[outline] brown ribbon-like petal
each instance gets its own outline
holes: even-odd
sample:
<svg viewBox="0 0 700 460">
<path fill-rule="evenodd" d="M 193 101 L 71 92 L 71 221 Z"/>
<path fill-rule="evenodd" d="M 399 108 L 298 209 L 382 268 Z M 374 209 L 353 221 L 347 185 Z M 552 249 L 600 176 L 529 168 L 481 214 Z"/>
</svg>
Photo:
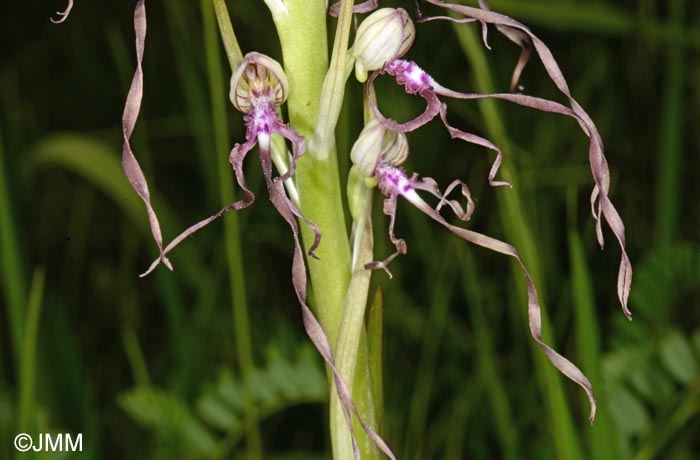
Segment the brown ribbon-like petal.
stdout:
<svg viewBox="0 0 700 460">
<path fill-rule="evenodd" d="M 294 240 L 294 252 L 292 266 L 292 280 L 297 297 L 302 309 L 302 316 L 305 329 L 313 344 L 332 370 L 339 399 L 350 434 L 352 443 L 355 460 L 360 460 L 360 455 L 352 420 L 353 413 L 371 440 L 392 460 L 396 460 L 396 457 L 384 441 L 360 416 L 353 401 L 350 389 L 336 368 L 329 340 L 318 321 L 306 304 L 307 290 L 307 276 L 299 236 L 299 229 L 295 217 L 300 217 L 301 213 L 295 205 L 286 197 L 282 178 L 272 179 L 272 162 L 269 150 L 260 148 L 260 160 L 271 201 L 279 213 L 289 225 L 292 231 Z"/>
<path fill-rule="evenodd" d="M 632 267 L 625 248 L 625 228 L 621 218 L 608 196 L 610 184 L 610 175 L 602 140 L 592 119 L 573 97 L 559 66 L 548 47 L 523 24 L 507 16 L 487 10 L 460 5 L 446 3 L 440 0 L 425 0 L 434 5 L 440 6 L 469 18 L 475 19 L 481 22 L 506 27 L 509 32 L 508 37 L 517 43 L 531 42 L 552 81 L 568 100 L 575 118 L 590 138 L 589 160 L 593 177 L 596 184 L 591 195 L 592 212 L 596 222 L 596 234 L 602 248 L 604 242 L 601 224 L 601 213 L 607 222 L 619 243 L 622 252 L 617 285 L 618 297 L 625 315 L 631 319 L 631 313 L 627 305 L 632 279 Z M 507 98 L 503 95 L 482 96 L 498 98 L 550 112 L 565 113 L 552 109 L 556 103 L 539 99 L 536 104 L 527 105 L 525 99 Z M 471 98 L 478 98 L 474 95 L 459 97 L 455 91 L 450 97 Z M 449 21 L 453 18 L 441 17 Z M 510 95 L 523 97 L 523 95 Z"/>
<path fill-rule="evenodd" d="M 375 94 L 373 83 L 377 76 L 384 73 L 383 68 L 372 73 L 367 82 L 366 89 L 370 106 L 374 114 L 384 127 L 394 131 L 403 133 L 413 131 L 431 121 L 440 111 L 440 102 L 434 91 L 427 88 L 418 92 L 418 95 L 426 100 L 426 108 L 422 114 L 413 119 L 403 123 L 398 123 L 392 119 L 386 118 L 380 111 L 372 94 Z"/>
<path fill-rule="evenodd" d="M 67 6 L 65 10 L 61 12 L 61 11 L 56 12 L 56 14 L 61 18 L 57 19 L 50 18 L 51 23 L 58 24 L 64 22 L 68 17 L 73 6 L 74 1 L 72 0 L 68 0 L 68 2 Z"/>
<path fill-rule="evenodd" d="M 508 181 L 496 181 L 495 177 L 499 169 L 502 162 L 503 155 L 501 149 L 487 139 L 458 129 L 451 126 L 448 122 L 446 116 L 447 104 L 442 103 L 440 113 L 442 121 L 452 138 L 457 138 L 473 144 L 479 145 L 488 148 L 497 152 L 497 156 L 488 175 L 488 181 L 491 186 L 504 186 L 513 187 Z"/>
<path fill-rule="evenodd" d="M 215 214 L 189 227 L 168 244 L 163 253 L 164 255 L 168 253 L 188 237 L 221 216 L 226 212 L 233 210 L 238 210 L 246 208 L 254 202 L 254 194 L 248 189 L 243 172 L 243 162 L 247 153 L 256 145 L 256 140 L 254 137 L 243 144 L 236 144 L 230 154 L 229 160 L 234 170 L 238 185 L 241 187 L 244 193 L 244 198 L 240 200 L 225 206 Z M 161 259 L 156 259 L 145 272 L 140 275 L 142 277 L 146 276 L 152 272 L 160 263 Z"/>
<path fill-rule="evenodd" d="M 528 295 L 528 316 L 531 335 L 544 351 L 549 360 L 560 372 L 583 388 L 589 398 L 590 408 L 589 421 L 593 423 L 596 411 L 596 403 L 591 383 L 583 373 L 572 363 L 544 342 L 542 338 L 541 323 L 541 310 L 537 292 L 533 281 L 518 252 L 512 245 L 485 235 L 450 224 L 440 214 L 438 209 L 434 209 L 417 194 L 415 190 L 434 191 L 434 181 L 428 178 L 420 179 L 415 174 L 408 180 L 414 190 L 401 193 L 414 206 L 464 240 L 471 243 L 511 257 L 516 259 L 526 279 Z M 392 241 L 403 241 L 395 236 L 393 224 L 395 219 L 396 208 L 399 192 L 393 191 L 385 198 L 384 211 L 390 218 L 389 236 Z M 398 250 L 383 262 L 375 262 L 366 266 L 366 268 L 382 268 L 387 270 L 385 265 L 398 255 L 405 252 L 405 243 L 402 252 Z M 448 192 L 442 194 L 438 192 L 433 195 L 437 195 L 442 201 Z"/>
<path fill-rule="evenodd" d="M 136 38 L 136 47 L 137 65 L 132 82 L 126 100 L 122 118 L 123 134 L 122 166 L 125 174 L 130 183 L 145 204 L 153 237 L 159 249 L 159 259 L 172 271 L 172 265 L 163 252 L 163 240 L 159 222 L 155 212 L 151 204 L 150 195 L 146 179 L 138 162 L 134 155 L 129 142 L 139 115 L 143 93 L 143 73 L 142 64 L 145 44 L 146 26 L 145 0 L 137 0 L 134 16 L 134 26 Z"/>
</svg>

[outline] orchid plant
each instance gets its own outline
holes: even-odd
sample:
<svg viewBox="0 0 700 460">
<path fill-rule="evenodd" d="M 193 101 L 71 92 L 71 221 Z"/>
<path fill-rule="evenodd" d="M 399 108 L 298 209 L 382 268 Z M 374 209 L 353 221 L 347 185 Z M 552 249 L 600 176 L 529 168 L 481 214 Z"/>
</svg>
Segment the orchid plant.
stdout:
<svg viewBox="0 0 700 460">
<path fill-rule="evenodd" d="M 601 137 L 592 119 L 574 98 L 551 50 L 522 23 L 491 10 L 484 0 L 476 7 L 425 0 L 429 6 L 447 11 L 452 15 L 425 15 L 417 1 L 414 16 L 401 8 L 381 8 L 372 0 L 356 5 L 347 0 L 328 6 L 321 0 L 266 0 L 280 38 L 283 64 L 254 50 L 242 55 L 224 1 L 213 0 L 222 38 L 232 69 L 230 97 L 233 106 L 242 113 L 246 130 L 245 141 L 235 144 L 228 158 L 244 197 L 190 227 L 165 246 L 157 215 L 152 205 L 148 185 L 130 144 L 143 96 L 143 59 L 146 29 L 145 0 L 137 0 L 134 19 L 137 66 L 124 108 L 122 166 L 129 181 L 144 203 L 159 256 L 141 276 L 151 273 L 160 263 L 173 270 L 167 255 L 187 238 L 228 211 L 239 211 L 253 204 L 255 198 L 246 181 L 242 167 L 247 154 L 257 147 L 270 202 L 291 229 L 293 242 L 292 285 L 301 308 L 305 330 L 330 369 L 335 391 L 331 398 L 331 433 L 334 459 L 358 458 L 377 448 L 393 460 L 397 458 L 379 434 L 375 413 L 360 413 L 357 407 L 368 407 L 364 399 L 373 397 L 363 393 L 363 405 L 357 404 L 351 390 L 357 369 L 366 369 L 358 360 L 371 274 L 374 269 L 383 269 L 391 279 L 390 264 L 407 252 L 408 244 L 395 234 L 395 219 L 400 198 L 466 242 L 515 258 L 526 280 L 530 333 L 552 364 L 563 374 L 583 388 L 590 402 L 590 422 L 595 421 L 596 403 L 592 386 L 584 374 L 570 361 L 543 341 L 539 296 L 525 261 L 513 245 L 451 223 L 440 211 L 448 207 L 459 221 L 468 222 L 476 206 L 466 183 L 457 178 L 443 190 L 435 180 L 402 169 L 410 151 L 406 133 L 417 130 L 438 116 L 452 138 L 484 147 L 497 153 L 487 178 L 490 186 L 512 186 L 506 181 L 496 179 L 505 153 L 489 139 L 453 127 L 447 120 L 449 100 L 498 99 L 540 111 L 562 114 L 575 120 L 589 139 L 589 159 L 594 182 L 591 203 L 598 241 L 603 246 L 602 222 L 607 221 L 622 250 L 617 287 L 619 299 L 626 317 L 632 318 L 627 305 L 633 271 L 625 250 L 625 227 L 609 198 L 610 174 Z M 488 49 L 488 25 L 492 25 L 523 50 L 514 71 L 509 92 L 484 95 L 445 88 L 414 61 L 405 59 L 416 37 L 416 24 L 436 20 L 481 24 L 483 43 Z M 350 152 L 336 152 L 334 133 L 348 81 L 354 67 L 358 84 L 365 84 L 365 125 Z M 417 95 L 426 101 L 425 111 L 414 119 L 398 122 L 384 115 L 380 109 L 381 95 L 375 89 L 375 80 L 384 74 L 394 78 L 408 95 Z M 567 100 L 568 105 L 517 92 L 519 77 L 532 54 L 538 56 L 551 80 Z M 372 236 L 373 191 L 377 188 L 384 197 L 383 211 L 389 218 L 388 234 L 396 250 L 382 260 L 375 260 Z M 337 155 L 349 155 L 352 162 L 346 195 L 340 191 Z M 328 14 L 338 18 L 332 52 L 328 62 L 326 27 Z M 317 318 L 307 304 L 307 269 L 312 281 Z M 343 200 L 348 201 L 353 223 L 350 238 L 344 224 Z M 371 441 L 371 446 L 359 446 L 353 416 Z M 66 19 L 73 5 L 71 1 L 55 23 Z M 286 102 L 290 121 L 284 123 L 282 107 Z M 349 43 L 353 24 L 357 24 L 352 47 Z M 304 261 L 301 239 L 308 250 Z M 432 206 L 423 195 L 436 200 Z"/>
</svg>

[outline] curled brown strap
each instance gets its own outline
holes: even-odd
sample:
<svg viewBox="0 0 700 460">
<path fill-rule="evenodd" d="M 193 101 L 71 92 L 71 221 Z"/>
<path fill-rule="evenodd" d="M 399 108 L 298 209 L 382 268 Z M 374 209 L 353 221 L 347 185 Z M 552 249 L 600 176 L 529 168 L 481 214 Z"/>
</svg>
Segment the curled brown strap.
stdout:
<svg viewBox="0 0 700 460">
<path fill-rule="evenodd" d="M 531 45 L 541 60 L 548 75 L 555 85 L 567 99 L 575 118 L 590 138 L 589 160 L 595 184 L 591 197 L 591 204 L 593 216 L 596 221 L 596 234 L 601 247 L 603 246 L 602 220 L 601 215 L 607 222 L 618 242 L 622 252 L 618 276 L 617 292 L 623 311 L 630 320 L 632 315 L 627 305 L 632 279 L 632 266 L 626 251 L 625 230 L 624 223 L 608 196 L 610 184 L 610 175 L 602 140 L 592 119 L 573 97 L 563 74 L 550 49 L 523 24 L 507 16 L 489 10 L 448 3 L 438 0 L 426 0 L 427 2 L 479 21 L 483 24 L 491 24 L 502 26 L 501 31 L 507 31 L 507 37 L 522 46 Z M 508 99 L 500 94 L 501 98 L 523 105 L 524 99 Z M 542 105 L 537 109 L 549 111 L 546 105 Z M 518 67 L 523 67 L 525 62 L 519 63 Z M 441 19 L 452 20 L 444 15 Z M 521 54 L 521 62 L 525 57 Z"/>
<path fill-rule="evenodd" d="M 588 396 L 590 407 L 589 421 L 593 423 L 596 412 L 596 403 L 591 383 L 585 375 L 571 362 L 543 341 L 541 325 L 541 309 L 536 288 L 532 279 L 521 257 L 515 247 L 507 243 L 485 235 L 450 224 L 438 212 L 429 205 L 416 193 L 408 193 L 404 195 L 407 200 L 431 218 L 439 223 L 461 238 L 471 243 L 516 259 L 526 279 L 528 296 L 528 316 L 531 335 L 543 350 L 550 361 L 558 370 L 568 378 L 582 387 Z"/>
<path fill-rule="evenodd" d="M 495 177 L 501 165 L 503 156 L 501 149 L 490 141 L 482 137 L 457 129 L 449 124 L 446 117 L 447 104 L 442 103 L 440 112 L 441 120 L 452 138 L 457 138 L 473 144 L 479 145 L 494 150 L 497 154 L 496 158 L 494 161 L 488 176 L 488 181 L 491 186 L 504 186 L 513 187 L 508 181 L 496 181 Z"/>
<path fill-rule="evenodd" d="M 160 225 L 156 213 L 152 206 L 147 181 L 137 160 L 134 155 L 129 142 L 139 115 L 143 93 L 143 73 L 142 64 L 144 51 L 146 31 L 146 23 L 145 0 L 137 0 L 134 16 L 134 26 L 136 38 L 136 49 L 137 65 L 127 97 L 122 118 L 123 136 L 122 167 L 129 182 L 145 204 L 152 234 L 159 251 L 159 259 L 172 271 L 172 265 L 165 255 L 163 249 L 163 240 Z"/>
<path fill-rule="evenodd" d="M 350 433 L 354 456 L 355 460 L 360 460 L 360 453 L 352 421 L 353 413 L 368 436 L 382 451 L 393 460 L 397 460 L 395 455 L 384 441 L 361 417 L 355 406 L 350 389 L 336 368 L 329 340 L 322 327 L 306 304 L 307 284 L 306 268 L 303 257 L 299 235 L 299 229 L 295 217 L 301 214 L 297 207 L 287 198 L 281 177 L 272 179 L 272 160 L 268 149 L 259 148 L 262 169 L 269 192 L 270 199 L 279 213 L 288 224 L 292 230 L 294 242 L 294 252 L 292 266 L 292 279 L 297 298 L 301 306 L 304 326 L 308 335 L 315 347 L 332 370 L 336 389 L 341 407 Z"/>
<path fill-rule="evenodd" d="M 418 92 L 419 96 L 423 98 L 426 102 L 426 108 L 422 114 L 413 119 L 403 123 L 398 123 L 391 119 L 387 118 L 381 113 L 375 99 L 370 95 L 374 94 L 374 88 L 373 83 L 379 74 L 384 73 L 380 70 L 376 70 L 369 78 L 366 85 L 366 89 L 370 106 L 374 114 L 384 127 L 393 131 L 405 133 L 412 131 L 424 125 L 433 119 L 440 111 L 440 102 L 434 91 L 427 88 Z"/>
<path fill-rule="evenodd" d="M 243 162 L 247 153 L 255 146 L 256 139 L 252 138 L 243 144 L 236 144 L 230 154 L 229 160 L 234 170 L 237 182 L 242 189 L 244 194 L 243 199 L 226 205 L 215 214 L 189 227 L 168 244 L 163 252 L 164 255 L 168 253 L 188 237 L 218 218 L 228 211 L 244 209 L 253 203 L 255 198 L 253 193 L 248 188 L 243 171 Z M 148 276 L 159 264 L 161 259 L 158 257 L 140 277 Z"/>
<path fill-rule="evenodd" d="M 50 21 L 55 24 L 58 24 L 64 22 L 68 17 L 72 8 L 73 8 L 73 0 L 68 0 L 68 2 L 67 6 L 64 11 L 59 11 L 55 13 L 59 16 L 59 19 L 56 19 L 50 18 Z"/>
</svg>

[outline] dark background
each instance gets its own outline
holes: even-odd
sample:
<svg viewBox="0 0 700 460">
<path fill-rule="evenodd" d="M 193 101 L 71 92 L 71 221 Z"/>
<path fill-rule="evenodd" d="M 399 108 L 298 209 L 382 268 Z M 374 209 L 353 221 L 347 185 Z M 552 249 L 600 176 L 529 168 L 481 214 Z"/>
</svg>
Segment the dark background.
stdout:
<svg viewBox="0 0 700 460">
<path fill-rule="evenodd" d="M 495 117 L 484 116 L 485 106 L 471 102 L 450 102 L 450 123 L 491 138 L 505 150 L 503 173 L 514 183 L 514 190 L 490 188 L 486 181 L 492 153 L 454 141 L 437 121 L 409 135 L 412 153 L 406 168 L 446 184 L 458 177 L 468 181 L 478 206 L 470 227 L 517 244 L 538 283 L 548 315 L 549 341 L 583 368 L 595 385 L 600 407 L 595 427 L 587 426 L 587 405 L 580 389 L 546 367 L 526 328 L 524 298 L 514 286 L 518 276 L 502 257 L 469 247 L 401 202 L 396 232 L 408 241 L 409 253 L 393 264 L 394 280 L 376 272 L 373 282 L 384 292 L 386 437 L 401 459 L 495 459 L 694 459 L 700 457 L 700 248 L 700 87 L 700 7 L 696 1 L 493 0 L 491 6 L 528 24 L 552 49 L 576 97 L 596 121 L 605 143 L 612 176 L 611 196 L 625 222 L 629 253 L 636 270 L 630 305 L 636 319 L 627 323 L 617 304 L 615 284 L 620 251 L 606 228 L 607 250 L 597 247 L 588 199 L 593 183 L 587 163 L 587 140 L 572 120 L 499 103 Z M 66 23 L 54 26 L 48 19 L 65 2 L 5 2 L 0 23 L 0 412 L 0 458 L 13 458 L 12 438 L 19 432 L 83 433 L 84 453 L 39 457 L 84 459 L 243 458 L 242 385 L 235 336 L 242 326 L 251 334 L 256 371 L 252 377 L 266 458 L 327 458 L 326 385 L 321 363 L 305 338 L 290 281 L 291 237 L 266 199 L 258 168 L 250 167 L 250 182 L 260 199 L 238 217 L 250 325 L 233 325 L 227 261 L 222 252 L 223 226 L 217 222 L 173 252 L 174 273 L 161 268 L 145 279 L 137 278 L 155 255 L 141 203 L 120 174 L 120 116 L 134 66 L 132 2 L 77 2 Z M 186 225 L 218 210 L 218 168 L 228 168 L 227 153 L 215 151 L 206 42 L 219 32 L 203 26 L 202 11 L 209 2 L 148 1 L 144 102 L 133 145 L 146 171 L 168 240 Z M 506 91 L 519 50 L 492 30 L 490 53 L 480 45 L 477 26 L 434 23 L 417 25 L 417 41 L 408 55 L 447 87 L 478 92 L 480 75 L 497 90 Z M 281 59 L 272 21 L 262 0 L 230 4 L 234 26 L 244 52 L 256 50 Z M 347 173 L 349 148 L 361 127 L 361 87 L 351 79 L 338 133 L 342 177 Z M 422 107 L 386 77 L 377 83 L 383 109 L 404 120 Z M 531 60 L 521 81 L 526 93 L 561 100 L 537 59 Z M 375 224 L 378 257 L 390 251 L 379 199 Z M 226 104 L 231 145 L 244 137 L 241 115 Z M 228 82 L 228 67 L 220 50 L 223 82 Z M 477 57 L 486 57 L 487 66 L 475 67 Z"/>
</svg>

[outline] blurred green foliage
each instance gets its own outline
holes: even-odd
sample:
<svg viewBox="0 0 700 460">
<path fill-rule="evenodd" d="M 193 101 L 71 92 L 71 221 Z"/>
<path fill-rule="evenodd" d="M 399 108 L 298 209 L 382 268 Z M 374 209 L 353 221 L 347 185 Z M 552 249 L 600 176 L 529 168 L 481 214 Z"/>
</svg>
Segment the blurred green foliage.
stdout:
<svg viewBox="0 0 700 460">
<path fill-rule="evenodd" d="M 602 253 L 597 246 L 587 200 L 593 183 L 588 170 L 586 140 L 572 121 L 503 104 L 451 103 L 450 122 L 494 139 L 505 151 L 504 172 L 514 184 L 513 190 L 487 187 L 490 152 L 453 141 L 436 121 L 409 136 L 412 155 L 406 167 L 443 182 L 458 177 L 466 180 L 478 201 L 471 227 L 517 244 L 536 279 L 547 311 L 549 340 L 584 369 L 596 388 L 600 411 L 594 428 L 587 425 L 584 396 L 546 364 L 528 334 L 520 281 L 503 258 L 466 246 L 401 203 L 396 233 L 406 238 L 410 252 L 392 265 L 393 280 L 378 272 L 372 282 L 384 292 L 371 310 L 370 340 L 384 349 L 383 365 L 385 437 L 402 459 L 694 459 L 700 457 L 700 206 L 700 5 L 694 1 L 492 0 L 491 7 L 526 22 L 553 50 L 577 98 L 597 122 L 605 142 L 613 178 L 612 196 L 626 224 L 628 248 L 637 272 L 630 301 L 635 320 L 628 324 L 617 305 L 615 283 L 619 253 L 612 244 Z M 0 122 L 0 458 L 15 458 L 12 439 L 19 431 L 84 433 L 84 452 L 61 459 L 244 458 L 245 419 L 252 402 L 266 458 L 325 458 L 328 447 L 322 402 L 328 394 L 320 360 L 308 347 L 289 278 L 291 243 L 286 227 L 266 201 L 259 172 L 250 167 L 250 183 L 260 202 L 238 215 L 240 256 L 247 295 L 243 298 L 248 324 L 231 319 L 235 260 L 225 252 L 224 224 L 214 224 L 173 252 L 174 273 L 161 269 L 146 279 L 137 278 L 155 255 L 142 206 L 120 172 L 120 113 L 133 68 L 132 4 L 78 1 L 66 24 L 50 25 L 48 16 L 65 2 L 10 2 L 1 20 Z M 149 178 L 166 237 L 218 209 L 228 165 L 226 149 L 244 137 L 240 114 L 212 99 L 228 79 L 224 56 L 197 2 L 149 2 L 144 106 L 133 143 Z M 495 32 L 490 33 L 491 52 L 482 48 L 475 25 L 419 24 L 416 43 L 409 56 L 447 86 L 463 90 L 506 90 L 519 51 Z M 261 1 L 231 2 L 231 14 L 242 48 L 280 56 L 268 11 Z M 338 133 L 341 168 L 347 172 L 349 149 L 362 124 L 361 87 L 351 81 Z M 420 101 L 404 95 L 389 79 L 377 80 L 383 108 L 402 120 L 418 112 Z M 521 79 L 526 93 L 557 99 L 556 91 L 534 59 Z M 378 201 L 375 222 L 377 258 L 391 251 Z M 253 367 L 247 373 L 239 339 L 242 332 L 251 335 Z"/>
</svg>

